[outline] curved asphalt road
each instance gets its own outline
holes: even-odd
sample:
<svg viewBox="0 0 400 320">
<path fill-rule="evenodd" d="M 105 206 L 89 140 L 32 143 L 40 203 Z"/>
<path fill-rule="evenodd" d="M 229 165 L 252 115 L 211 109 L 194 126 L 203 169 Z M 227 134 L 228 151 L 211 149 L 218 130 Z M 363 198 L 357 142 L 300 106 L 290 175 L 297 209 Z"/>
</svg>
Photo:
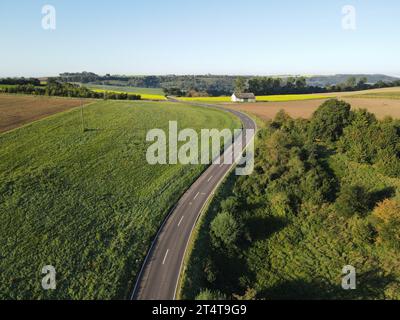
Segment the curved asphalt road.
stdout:
<svg viewBox="0 0 400 320">
<path fill-rule="evenodd" d="M 187 246 L 192 232 L 200 216 L 202 210 L 217 188 L 234 165 L 220 164 L 212 164 L 198 179 L 181 198 L 169 215 L 160 229 L 145 260 L 132 294 L 131 299 L 140 300 L 174 300 L 176 297 L 177 286 Z M 232 113 L 241 119 L 244 129 L 252 129 L 256 130 L 256 124 L 251 118 L 244 114 L 235 110 L 229 110 L 218 106 L 198 103 L 188 103 L 193 105 L 210 108 L 215 108 Z M 250 141 L 249 137 L 243 137 L 243 141 Z M 170 98 L 169 100 L 175 102 L 181 102 Z M 244 150 L 247 143 L 243 142 Z"/>
</svg>

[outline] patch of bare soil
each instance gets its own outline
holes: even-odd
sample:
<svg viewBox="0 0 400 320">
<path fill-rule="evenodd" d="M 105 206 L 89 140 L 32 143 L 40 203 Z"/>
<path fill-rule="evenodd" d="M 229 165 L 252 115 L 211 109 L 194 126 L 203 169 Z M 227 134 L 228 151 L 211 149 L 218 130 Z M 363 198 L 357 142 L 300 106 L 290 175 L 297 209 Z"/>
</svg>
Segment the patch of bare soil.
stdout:
<svg viewBox="0 0 400 320">
<path fill-rule="evenodd" d="M 292 118 L 310 118 L 312 115 L 321 104 L 327 100 L 310 100 L 300 101 L 278 102 L 258 103 L 240 104 L 226 104 L 225 106 L 229 108 L 242 110 L 258 116 L 263 119 L 273 119 L 280 110 L 285 110 Z M 337 98 L 339 98 L 351 104 L 353 109 L 359 109 L 363 108 L 376 115 L 378 119 L 382 119 L 386 116 L 390 116 L 394 118 L 400 118 L 400 100 L 392 99 L 349 98 L 342 96 Z"/>
<path fill-rule="evenodd" d="M 82 101 L 79 99 L 59 98 L 53 97 L 38 97 L 34 96 L 12 95 L 0 94 L 0 132 L 5 132 L 17 128 L 21 126 L 57 113 L 62 112 L 81 105 Z M 83 103 L 88 103 L 88 100 L 84 100 Z"/>
</svg>

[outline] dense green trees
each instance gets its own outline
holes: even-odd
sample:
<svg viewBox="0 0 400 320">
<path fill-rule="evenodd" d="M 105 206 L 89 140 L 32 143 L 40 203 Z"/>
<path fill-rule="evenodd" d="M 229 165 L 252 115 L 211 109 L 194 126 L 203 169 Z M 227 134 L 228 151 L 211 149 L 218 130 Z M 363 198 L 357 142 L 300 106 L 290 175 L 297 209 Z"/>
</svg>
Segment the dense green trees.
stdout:
<svg viewBox="0 0 400 320">
<path fill-rule="evenodd" d="M 389 247 L 395 250 L 400 252 L 400 203 L 394 200 L 387 199 L 379 204 L 375 209 L 373 213 L 373 217 L 379 236 L 378 240 Z"/>
<path fill-rule="evenodd" d="M 345 127 L 351 123 L 353 114 L 350 111 L 351 107 L 348 103 L 334 99 L 332 99 L 322 104 L 313 115 L 310 125 L 310 133 L 312 138 L 315 139 L 321 140 L 325 142 L 334 142 L 338 140 L 342 134 Z"/>
<path fill-rule="evenodd" d="M 9 87 L 4 88 L 4 92 L 9 93 L 18 93 L 38 95 L 55 96 L 67 97 L 82 98 L 106 99 L 115 100 L 140 100 L 142 96 L 138 95 L 125 93 L 105 92 L 106 93 L 92 91 L 86 87 L 68 83 L 64 83 L 57 81 L 53 80 L 49 80 L 45 86 L 36 86 L 32 84 L 26 84 Z"/>
<path fill-rule="evenodd" d="M 344 129 L 344 133 L 339 142 L 338 147 L 339 151 L 344 153 L 352 160 L 360 163 L 375 164 L 383 174 L 394 177 L 400 177 L 400 164 L 399 160 L 400 150 L 400 145 L 399 126 L 397 122 L 390 120 L 382 122 L 378 122 L 374 116 L 365 110 L 355 111 L 352 123 Z"/>
<path fill-rule="evenodd" d="M 366 215 L 369 210 L 369 196 L 367 192 L 362 187 L 358 186 L 352 186 L 346 185 L 341 188 L 340 193 L 336 201 L 335 206 L 336 212 L 341 215 L 348 218 L 354 215 Z"/>
<path fill-rule="evenodd" d="M 0 79 L 0 85 L 27 85 L 40 86 L 41 83 L 39 79 L 33 78 L 3 78 L 5 79 Z"/>
<path fill-rule="evenodd" d="M 247 82 L 245 78 L 243 77 L 238 77 L 235 81 L 235 92 L 238 93 L 242 93 L 246 92 L 247 86 Z"/>
<path fill-rule="evenodd" d="M 339 151 L 346 153 L 351 160 L 361 163 L 372 163 L 376 156 L 376 144 L 375 137 L 377 126 L 378 126 L 377 121 L 374 115 L 369 113 L 365 110 L 359 110 L 354 113 L 354 118 L 351 125 L 344 129 L 344 133 L 339 142 Z"/>
<path fill-rule="evenodd" d="M 274 77 L 255 77 L 248 80 L 249 90 L 257 95 L 266 95 L 289 94 L 298 94 L 315 93 L 319 93 L 328 92 L 325 88 L 321 87 L 311 86 L 307 85 L 306 78 L 302 77 L 295 78 L 293 77 L 286 78 L 286 79 Z"/>
<path fill-rule="evenodd" d="M 347 103 L 332 99 L 321 106 L 310 120 L 291 119 L 283 110 L 259 132 L 254 174 L 236 179 L 233 186 L 227 183 L 225 201 L 213 203 L 206 221 L 201 230 L 201 237 L 196 244 L 196 263 L 189 264 L 186 284 L 183 291 L 185 297 L 193 298 L 202 290 L 211 290 L 207 296 L 212 297 L 211 293 L 217 288 L 230 299 L 270 299 L 385 299 L 400 298 L 398 283 L 400 279 L 400 206 L 398 170 L 400 166 L 399 153 L 399 122 L 391 119 L 380 121 L 365 110 L 353 111 Z M 358 290 L 346 291 L 340 287 L 340 278 L 343 266 L 349 264 L 356 266 L 359 284 Z"/>
</svg>

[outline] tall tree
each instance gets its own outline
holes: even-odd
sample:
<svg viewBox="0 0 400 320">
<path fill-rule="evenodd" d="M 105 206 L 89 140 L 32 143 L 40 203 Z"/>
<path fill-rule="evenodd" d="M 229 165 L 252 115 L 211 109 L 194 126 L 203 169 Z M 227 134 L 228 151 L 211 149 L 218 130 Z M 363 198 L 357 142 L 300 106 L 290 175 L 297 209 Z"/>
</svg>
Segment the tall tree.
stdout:
<svg viewBox="0 0 400 320">
<path fill-rule="evenodd" d="M 235 92 L 237 93 L 241 93 L 245 92 L 246 88 L 246 82 L 245 78 L 241 77 L 238 77 L 235 82 Z"/>
</svg>

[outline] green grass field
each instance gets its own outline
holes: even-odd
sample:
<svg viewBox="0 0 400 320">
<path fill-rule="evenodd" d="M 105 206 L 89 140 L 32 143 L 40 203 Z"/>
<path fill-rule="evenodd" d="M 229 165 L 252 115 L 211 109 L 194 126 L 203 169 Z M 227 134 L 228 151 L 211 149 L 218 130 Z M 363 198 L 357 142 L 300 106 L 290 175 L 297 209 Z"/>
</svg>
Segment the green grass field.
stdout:
<svg viewBox="0 0 400 320">
<path fill-rule="evenodd" d="M 97 92 L 104 92 L 106 91 L 120 93 L 128 93 L 141 95 L 142 99 L 147 100 L 165 100 L 165 97 L 164 93 L 162 89 L 154 88 L 142 88 L 123 86 L 116 86 L 104 85 L 106 86 L 98 85 L 87 85 L 87 87 Z"/>
<path fill-rule="evenodd" d="M 11 132 L 0 135 L 0 245 L 0 299 L 122 299 L 128 297 L 152 239 L 170 208 L 203 170 L 204 166 L 161 165 L 149 166 L 145 158 L 146 150 L 150 144 L 145 141 L 147 130 L 155 128 L 167 129 L 169 120 L 177 120 L 180 128 L 235 128 L 240 126 L 239 121 L 226 112 L 168 103 L 109 101 L 100 101 L 85 108 L 86 133 L 81 132 L 80 109 L 75 109 L 31 124 Z M 57 272 L 57 290 L 47 292 L 41 288 L 41 268 L 46 265 L 53 265 Z"/>
<path fill-rule="evenodd" d="M 323 95 L 307 94 L 299 94 L 297 95 L 279 95 L 261 96 L 257 96 L 257 102 L 275 102 L 296 101 L 310 100 L 319 99 L 325 99 L 329 97 Z M 191 98 L 185 97 L 179 98 L 180 100 L 185 101 L 209 102 L 221 103 L 226 102 L 226 103 L 231 102 L 231 97 L 224 96 L 222 97 L 195 97 Z"/>
</svg>

